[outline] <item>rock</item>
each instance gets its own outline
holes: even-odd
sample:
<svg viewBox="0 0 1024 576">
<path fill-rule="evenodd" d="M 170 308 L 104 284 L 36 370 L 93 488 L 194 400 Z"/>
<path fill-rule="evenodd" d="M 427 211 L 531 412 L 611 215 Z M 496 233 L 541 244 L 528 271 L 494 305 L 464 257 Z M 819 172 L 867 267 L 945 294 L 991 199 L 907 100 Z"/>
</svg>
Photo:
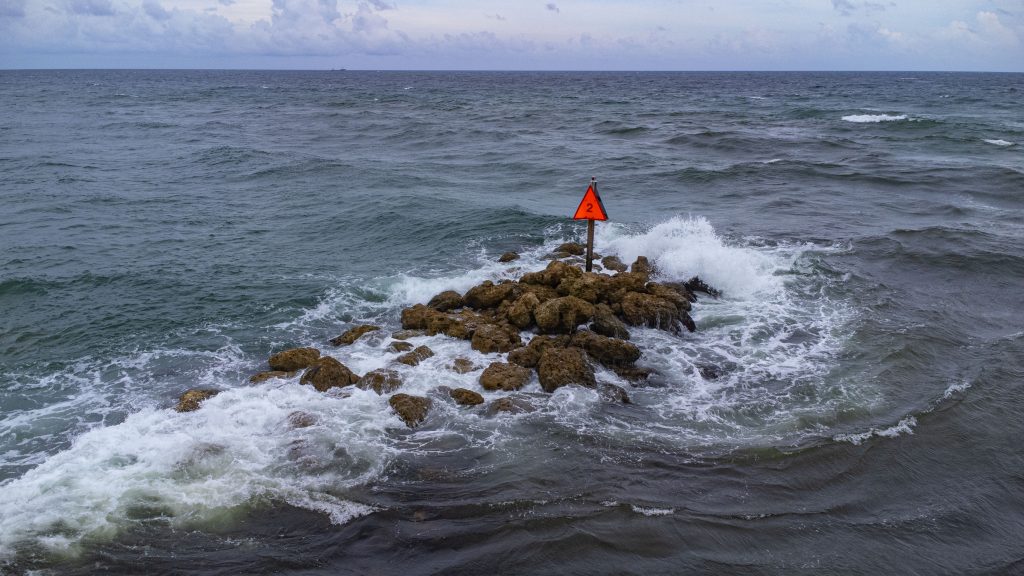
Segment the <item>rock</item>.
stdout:
<svg viewBox="0 0 1024 576">
<path fill-rule="evenodd" d="M 320 357 L 320 351 L 314 348 L 306 347 L 286 350 L 273 355 L 268 361 L 270 368 L 275 371 L 283 371 L 288 372 L 302 369 L 308 367 Z"/>
<path fill-rule="evenodd" d="M 520 286 L 521 290 L 524 294 L 529 293 L 537 297 L 538 302 L 542 303 L 560 296 L 555 288 L 542 284 L 525 284 L 521 283 Z"/>
<path fill-rule="evenodd" d="M 645 287 L 644 292 L 657 296 L 673 303 L 679 311 L 689 311 L 691 308 L 691 302 L 687 297 L 686 292 L 681 292 L 675 287 L 654 282 L 649 282 Z"/>
<path fill-rule="evenodd" d="M 426 346 L 419 346 L 413 350 L 398 357 L 397 362 L 412 366 L 417 366 L 421 361 L 434 356 L 433 350 Z"/>
<path fill-rule="evenodd" d="M 411 338 L 423 336 L 427 335 L 425 330 L 405 329 L 392 332 L 391 337 L 396 340 L 400 340 L 402 341 L 407 340 Z"/>
<path fill-rule="evenodd" d="M 515 328 L 507 325 L 486 324 L 477 327 L 473 334 L 471 341 L 471 345 L 472 349 L 485 353 L 500 352 L 508 352 L 523 345 L 518 332 Z"/>
<path fill-rule="evenodd" d="M 658 296 L 630 291 L 622 300 L 622 314 L 624 319 L 628 324 L 636 326 L 645 326 L 672 331 L 678 331 L 677 323 L 680 319 L 680 314 L 677 308 L 673 303 Z"/>
<path fill-rule="evenodd" d="M 438 333 L 439 329 L 432 332 L 427 328 L 440 319 L 447 319 L 446 314 L 422 304 L 417 304 L 409 308 L 403 309 L 401 313 L 401 320 L 403 328 L 408 331 L 417 330 L 424 334 L 432 335 Z M 395 334 L 391 335 L 394 339 Z"/>
<path fill-rule="evenodd" d="M 300 379 L 300 384 L 311 384 L 317 391 L 324 392 L 331 388 L 348 386 L 354 384 L 359 380 L 359 376 L 355 374 L 342 363 L 331 357 L 322 357 L 313 364 L 309 366 Z"/>
<path fill-rule="evenodd" d="M 393 341 L 387 346 L 386 351 L 391 352 L 406 352 L 413 349 L 414 345 L 408 342 L 402 341 Z"/>
<path fill-rule="evenodd" d="M 501 263 L 505 263 L 510 262 L 516 260 L 520 258 L 519 254 L 513 251 L 503 253 L 498 260 Z"/>
<path fill-rule="evenodd" d="M 556 287 L 560 284 L 567 278 L 579 277 L 583 275 L 583 271 L 578 267 L 559 261 L 551 261 L 543 272 L 544 276 L 544 284 L 552 287 Z"/>
<path fill-rule="evenodd" d="M 616 316 L 611 308 L 605 304 L 600 304 L 595 307 L 594 320 L 590 325 L 590 330 L 595 333 L 604 336 L 628 340 L 630 338 L 630 334 L 625 324 Z"/>
<path fill-rule="evenodd" d="M 464 374 L 476 370 L 477 366 L 471 361 L 465 358 L 459 357 L 454 360 L 450 368 L 457 373 Z"/>
<path fill-rule="evenodd" d="M 476 392 L 463 388 L 457 388 L 450 391 L 449 394 L 458 405 L 467 406 L 472 406 L 481 404 L 485 401 L 482 395 Z"/>
<path fill-rule="evenodd" d="M 574 296 L 590 303 L 596 303 L 600 300 L 604 299 L 606 294 L 611 286 L 611 277 L 605 275 L 592 272 L 584 272 L 583 275 L 564 278 L 557 288 L 559 294 L 565 296 L 569 295 Z"/>
<path fill-rule="evenodd" d="M 607 402 L 629 404 L 631 403 L 626 390 L 619 386 L 612 384 L 602 384 L 599 388 L 599 393 L 602 399 Z"/>
<path fill-rule="evenodd" d="M 637 258 L 630 267 L 630 272 L 646 275 L 648 277 L 654 273 L 654 269 L 647 258 L 644 256 L 638 256 Z"/>
<path fill-rule="evenodd" d="M 191 412 L 199 409 L 200 405 L 203 401 L 216 395 L 220 392 L 219 390 L 207 389 L 192 389 L 185 392 L 181 395 L 174 411 L 181 412 Z"/>
<path fill-rule="evenodd" d="M 601 259 L 601 264 L 607 269 L 617 272 L 625 272 L 629 268 L 616 256 L 607 256 Z"/>
<path fill-rule="evenodd" d="M 645 380 L 655 373 L 652 369 L 644 367 L 630 366 L 614 366 L 610 368 L 621 378 L 630 382 L 637 383 Z"/>
<path fill-rule="evenodd" d="M 564 348 L 548 347 L 542 352 L 537 368 L 541 386 L 547 392 L 552 392 L 561 386 L 576 384 L 593 388 L 595 384 L 595 377 L 593 371 L 587 362 L 585 353 L 577 348 Z"/>
<path fill-rule="evenodd" d="M 690 315 L 686 312 L 680 312 L 680 322 L 686 327 L 689 332 L 694 332 L 696 329 L 696 325 L 694 321 Z"/>
<path fill-rule="evenodd" d="M 532 292 L 527 292 L 517 299 L 509 308 L 506 313 L 506 316 L 512 324 L 521 329 L 525 329 L 533 324 L 533 311 L 540 303 L 538 296 Z"/>
<path fill-rule="evenodd" d="M 593 317 L 594 309 L 592 304 L 573 296 L 567 296 L 543 302 L 534 311 L 534 319 L 540 331 L 548 333 L 570 333 L 579 325 L 587 322 Z"/>
<path fill-rule="evenodd" d="M 614 338 L 599 335 L 589 331 L 583 330 L 574 334 L 570 341 L 570 345 L 584 350 L 590 356 L 605 366 L 616 366 L 631 365 L 639 359 L 641 352 L 637 346 L 628 342 Z"/>
<path fill-rule="evenodd" d="M 518 287 L 516 283 L 512 282 L 507 282 L 495 285 L 490 281 L 486 281 L 481 284 L 472 288 L 464 295 L 464 304 L 477 310 L 495 308 L 503 301 L 507 299 L 514 299 L 518 294 Z"/>
<path fill-rule="evenodd" d="M 287 422 L 290 427 L 294 429 L 306 428 L 314 425 L 318 423 L 318 417 L 310 413 L 299 411 L 291 412 L 287 417 Z"/>
<path fill-rule="evenodd" d="M 577 256 L 585 254 L 586 250 L 585 246 L 581 244 L 573 242 L 568 242 L 562 244 L 555 249 L 555 252 L 563 252 L 568 254 Z"/>
<path fill-rule="evenodd" d="M 509 396 L 494 400 L 486 407 L 485 412 L 488 416 L 494 416 L 500 413 L 515 414 L 527 413 L 536 411 L 536 407 L 526 398 L 519 396 Z"/>
<path fill-rule="evenodd" d="M 487 367 L 480 376 L 480 384 L 486 390 L 503 390 L 508 391 L 517 390 L 523 387 L 529 381 L 531 374 L 530 370 L 521 366 L 500 362 L 494 362 Z"/>
<path fill-rule="evenodd" d="M 631 292 L 644 292 L 645 287 L 648 282 L 648 276 L 643 274 L 627 272 L 617 274 L 608 280 L 606 289 L 603 295 L 603 301 L 611 305 L 619 303 L 624 299 L 625 295 Z"/>
<path fill-rule="evenodd" d="M 720 377 L 724 374 L 724 370 L 720 367 L 715 365 L 706 364 L 697 366 L 700 376 L 706 380 L 714 380 Z"/>
<path fill-rule="evenodd" d="M 698 276 L 695 276 L 683 284 L 691 292 L 702 292 L 716 298 L 722 295 L 720 291 L 711 287 L 701 280 Z"/>
<path fill-rule="evenodd" d="M 403 420 L 408 427 L 413 428 L 417 426 L 426 418 L 431 402 L 428 398 L 401 393 L 393 395 L 389 399 L 389 404 L 400 418 Z"/>
<path fill-rule="evenodd" d="M 254 384 L 263 382 L 273 378 L 289 378 L 293 377 L 297 374 L 297 370 L 288 372 L 277 370 L 272 371 L 266 371 L 255 374 L 249 378 L 249 382 Z"/>
<path fill-rule="evenodd" d="M 330 340 L 330 344 L 337 346 L 350 345 L 353 343 L 366 333 L 379 330 L 380 326 L 370 325 L 361 325 L 350 329 L 341 335 Z"/>
<path fill-rule="evenodd" d="M 356 387 L 365 390 L 373 390 L 379 395 L 383 395 L 394 391 L 401 387 L 403 383 L 398 373 L 393 370 L 385 369 L 377 369 L 367 373 L 355 383 Z"/>
<path fill-rule="evenodd" d="M 448 290 L 436 295 L 428 302 L 427 306 L 440 312 L 444 312 L 462 307 L 464 304 L 462 296 L 457 292 L 452 290 Z"/>
<path fill-rule="evenodd" d="M 569 336 L 545 336 L 537 335 L 529 342 L 527 346 L 515 349 L 508 354 L 508 358 L 509 362 L 528 368 L 536 368 L 538 364 L 543 350 L 548 347 L 565 348 L 568 344 L 569 340 Z"/>
</svg>

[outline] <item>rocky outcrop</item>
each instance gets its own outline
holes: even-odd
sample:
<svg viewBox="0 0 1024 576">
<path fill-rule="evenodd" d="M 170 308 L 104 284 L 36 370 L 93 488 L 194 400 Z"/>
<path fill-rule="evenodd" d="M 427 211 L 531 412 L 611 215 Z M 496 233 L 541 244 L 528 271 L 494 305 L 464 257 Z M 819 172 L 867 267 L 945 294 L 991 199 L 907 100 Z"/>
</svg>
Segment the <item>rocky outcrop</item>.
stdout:
<svg viewBox="0 0 1024 576">
<path fill-rule="evenodd" d="M 397 362 L 411 366 L 417 366 L 422 361 L 435 355 L 434 353 L 428 346 L 419 346 L 411 351 L 400 356 L 396 360 Z"/>
<path fill-rule="evenodd" d="M 593 305 L 574 296 L 566 296 L 541 303 L 534 311 L 534 315 L 537 326 L 541 332 L 550 333 L 561 333 L 565 334 L 573 332 L 576 327 L 593 319 L 594 311 Z"/>
<path fill-rule="evenodd" d="M 514 301 L 508 308 L 504 314 L 510 323 L 520 329 L 525 329 L 531 326 L 534 322 L 533 312 L 540 304 L 540 300 L 535 292 L 527 292 Z"/>
<path fill-rule="evenodd" d="M 385 369 L 378 369 L 366 373 L 355 383 L 356 387 L 365 390 L 372 390 L 379 395 L 389 394 L 401 387 L 403 383 L 399 374 L 393 370 Z"/>
<path fill-rule="evenodd" d="M 500 362 L 494 362 L 487 367 L 480 376 L 480 384 L 486 390 L 500 390 L 511 391 L 520 389 L 529 381 L 531 374 L 530 370 L 519 365 Z"/>
<path fill-rule="evenodd" d="M 539 362 L 543 350 L 549 347 L 564 348 L 568 345 L 569 340 L 569 336 L 547 336 L 539 335 L 530 340 L 527 346 L 515 349 L 507 355 L 509 362 L 528 368 L 536 368 Z"/>
<path fill-rule="evenodd" d="M 542 353 L 537 368 L 539 378 L 541 386 L 546 392 L 552 392 L 565 385 L 576 384 L 591 388 L 595 386 L 595 377 L 592 369 L 587 362 L 586 355 L 583 351 L 577 348 L 566 348 L 546 347 Z"/>
<path fill-rule="evenodd" d="M 511 282 L 505 282 L 498 284 L 494 284 L 490 281 L 486 281 L 481 284 L 470 289 L 463 298 L 466 305 L 472 308 L 479 310 L 497 307 L 503 301 L 507 299 L 514 299 L 518 294 L 518 287 L 517 283 Z"/>
<path fill-rule="evenodd" d="M 428 307 L 441 312 L 445 312 L 451 310 L 461 308 L 464 304 L 461 294 L 452 290 L 447 290 L 436 295 L 427 304 Z"/>
<path fill-rule="evenodd" d="M 374 331 L 380 330 L 380 327 L 375 325 L 361 325 L 352 328 L 339 336 L 334 338 L 329 341 L 332 345 L 337 346 L 350 345 L 367 333 Z"/>
<path fill-rule="evenodd" d="M 517 329 L 507 325 L 485 324 L 477 327 L 471 339 L 471 348 L 483 353 L 502 352 L 508 352 L 523 345 Z"/>
<path fill-rule="evenodd" d="M 320 351 L 314 348 L 306 347 L 286 350 L 273 355 L 269 358 L 268 363 L 270 367 L 273 371 L 278 371 L 289 372 L 306 368 L 316 361 L 320 356 Z"/>
<path fill-rule="evenodd" d="M 401 393 L 393 395 L 389 399 L 389 404 L 395 412 L 409 428 L 414 428 L 424 421 L 431 406 L 431 402 L 428 398 Z"/>
<path fill-rule="evenodd" d="M 628 366 L 634 364 L 640 357 L 641 353 L 638 347 L 631 343 L 615 338 L 599 335 L 589 331 L 583 330 L 573 335 L 569 345 L 582 349 L 592 358 L 606 366 Z"/>
<path fill-rule="evenodd" d="M 359 380 L 359 376 L 355 374 L 346 366 L 332 357 L 322 357 L 307 368 L 300 380 L 300 384 L 311 384 L 317 391 L 324 392 L 332 388 L 349 386 L 354 384 Z"/>
<path fill-rule="evenodd" d="M 591 331 L 597 334 L 608 337 L 629 340 L 630 334 L 626 326 L 615 314 L 611 307 L 606 304 L 598 304 L 594 310 L 594 320 L 589 326 Z"/>
<path fill-rule="evenodd" d="M 584 255 L 586 251 L 586 247 L 581 244 L 573 242 L 569 242 L 561 244 L 554 251 L 576 256 Z"/>
<path fill-rule="evenodd" d="M 192 389 L 185 392 L 179 397 L 179 401 L 175 407 L 175 411 L 180 412 L 191 412 L 199 409 L 201 403 L 205 400 L 217 395 L 221 391 L 212 389 Z"/>
<path fill-rule="evenodd" d="M 485 400 L 481 394 L 464 388 L 457 388 L 449 391 L 449 395 L 458 405 L 465 406 L 473 406 L 485 403 Z"/>
<path fill-rule="evenodd" d="M 680 320 L 680 311 L 672 302 L 658 296 L 636 292 L 631 292 L 625 295 L 621 304 L 623 317 L 628 324 L 636 326 L 644 326 L 666 330 L 675 331 Z"/>
<path fill-rule="evenodd" d="M 628 267 L 616 256 L 607 256 L 601 259 L 601 264 L 607 269 L 616 272 L 624 272 L 628 270 Z"/>
</svg>

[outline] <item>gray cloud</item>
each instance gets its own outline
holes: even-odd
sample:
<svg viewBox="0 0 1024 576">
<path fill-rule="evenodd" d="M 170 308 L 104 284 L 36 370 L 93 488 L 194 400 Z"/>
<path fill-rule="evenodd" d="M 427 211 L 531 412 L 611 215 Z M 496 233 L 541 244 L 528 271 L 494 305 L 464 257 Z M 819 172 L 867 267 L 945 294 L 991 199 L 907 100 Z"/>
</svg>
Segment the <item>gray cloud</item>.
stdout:
<svg viewBox="0 0 1024 576">
<path fill-rule="evenodd" d="M 71 0 L 68 4 L 68 8 L 72 13 L 80 15 L 103 16 L 112 16 L 116 13 L 110 0 Z"/>
<path fill-rule="evenodd" d="M 160 21 L 168 20 L 172 15 L 167 10 L 163 8 L 157 0 L 143 0 L 142 7 L 145 13 L 155 20 Z"/>
<path fill-rule="evenodd" d="M 857 8 L 854 4 L 848 0 L 832 0 L 832 4 L 835 10 L 839 11 L 842 15 L 849 16 Z"/>
<path fill-rule="evenodd" d="M 555 3 L 547 3 L 545 8 L 549 11 L 552 11 L 556 13 L 560 13 L 560 9 L 558 7 Z"/>
<path fill-rule="evenodd" d="M 0 18 L 23 18 L 25 15 L 25 6 L 26 0 L 0 0 Z"/>
</svg>

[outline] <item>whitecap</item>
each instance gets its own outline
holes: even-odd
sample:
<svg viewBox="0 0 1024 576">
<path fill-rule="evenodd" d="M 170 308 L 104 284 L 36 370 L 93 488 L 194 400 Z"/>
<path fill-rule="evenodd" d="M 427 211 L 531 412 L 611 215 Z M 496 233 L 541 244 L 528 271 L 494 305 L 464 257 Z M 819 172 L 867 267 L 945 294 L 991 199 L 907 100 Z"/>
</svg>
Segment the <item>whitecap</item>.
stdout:
<svg viewBox="0 0 1024 576">
<path fill-rule="evenodd" d="M 1012 146 L 1016 143 L 1001 139 L 984 139 L 983 141 L 986 143 L 1004 147 L 1008 146 Z"/>
<path fill-rule="evenodd" d="M 851 115 L 843 116 L 842 120 L 855 123 L 875 123 L 884 122 L 903 121 L 908 119 L 908 116 L 904 114 L 897 115 L 881 114 L 861 114 L 859 115 Z"/>
<path fill-rule="evenodd" d="M 848 434 L 839 434 L 832 437 L 836 441 L 843 441 L 858 445 L 873 437 L 877 437 L 894 438 L 904 434 L 913 434 L 913 429 L 917 424 L 917 419 L 913 416 L 907 416 L 894 425 L 890 427 L 878 429 L 874 428 L 862 433 Z"/>
</svg>

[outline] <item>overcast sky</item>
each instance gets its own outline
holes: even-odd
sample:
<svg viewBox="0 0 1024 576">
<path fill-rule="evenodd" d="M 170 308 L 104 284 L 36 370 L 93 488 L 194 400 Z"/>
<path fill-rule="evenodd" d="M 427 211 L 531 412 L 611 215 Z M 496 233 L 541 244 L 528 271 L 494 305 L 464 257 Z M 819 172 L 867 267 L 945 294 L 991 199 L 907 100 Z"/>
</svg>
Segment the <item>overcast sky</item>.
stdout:
<svg viewBox="0 0 1024 576">
<path fill-rule="evenodd" d="M 1024 71 L 1024 0 L 254 0 L 0 0 L 0 68 L 276 68 L 566 70 L 945 70 Z"/>
</svg>

